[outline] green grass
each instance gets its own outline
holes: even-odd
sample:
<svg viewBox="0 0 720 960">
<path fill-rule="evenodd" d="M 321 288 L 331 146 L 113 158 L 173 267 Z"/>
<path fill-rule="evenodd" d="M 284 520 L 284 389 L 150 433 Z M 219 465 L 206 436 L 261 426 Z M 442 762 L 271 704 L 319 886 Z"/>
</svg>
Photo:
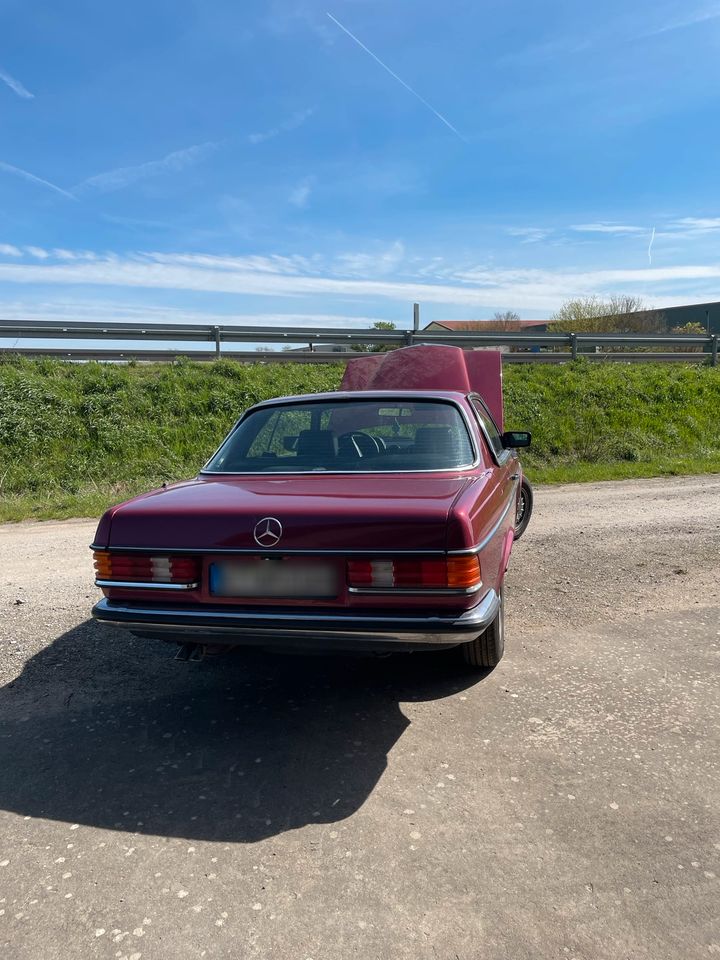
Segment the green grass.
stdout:
<svg viewBox="0 0 720 960">
<path fill-rule="evenodd" d="M 245 407 L 271 396 L 335 389 L 342 375 L 343 365 L 241 365 L 228 360 L 207 365 L 184 360 L 171 365 L 76 365 L 53 359 L 39 360 L 12 358 L 0 360 L 0 520 L 41 519 L 98 515 L 109 505 L 166 482 L 194 475 Z M 564 482 L 720 471 L 720 368 L 659 364 L 591 364 L 582 361 L 555 366 L 514 366 L 504 369 L 507 427 L 533 431 L 533 447 L 522 456 L 528 474 L 535 482 Z"/>
<path fill-rule="evenodd" d="M 533 445 L 522 458 L 529 476 L 537 482 L 567 482 L 700 473 L 720 471 L 720 368 L 693 365 L 596 363 L 581 361 L 551 367 L 537 366 L 512 367 L 505 370 L 504 388 L 508 428 L 529 428 L 533 434 Z"/>
</svg>

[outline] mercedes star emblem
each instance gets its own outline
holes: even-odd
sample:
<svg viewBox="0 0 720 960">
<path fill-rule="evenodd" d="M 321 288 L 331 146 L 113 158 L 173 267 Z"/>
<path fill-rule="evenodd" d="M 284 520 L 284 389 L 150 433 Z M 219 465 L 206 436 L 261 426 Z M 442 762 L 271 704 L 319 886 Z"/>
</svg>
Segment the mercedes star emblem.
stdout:
<svg viewBox="0 0 720 960">
<path fill-rule="evenodd" d="M 279 520 L 273 517 L 267 517 L 260 520 L 256 525 L 254 529 L 254 539 L 260 546 L 267 547 L 271 547 L 278 544 L 282 536 L 283 529 Z"/>
</svg>

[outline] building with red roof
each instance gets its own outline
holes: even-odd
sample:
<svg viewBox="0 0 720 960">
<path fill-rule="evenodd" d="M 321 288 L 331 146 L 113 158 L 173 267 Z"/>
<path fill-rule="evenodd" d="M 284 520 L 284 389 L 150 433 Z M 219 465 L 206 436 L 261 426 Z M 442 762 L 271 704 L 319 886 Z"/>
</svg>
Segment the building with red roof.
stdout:
<svg viewBox="0 0 720 960">
<path fill-rule="evenodd" d="M 528 331 L 539 334 L 545 332 L 552 321 L 546 319 L 530 320 L 502 320 L 489 319 L 485 320 L 462 320 L 434 321 L 424 327 L 426 331 L 459 331 L 480 333 L 503 332 L 521 332 Z"/>
</svg>

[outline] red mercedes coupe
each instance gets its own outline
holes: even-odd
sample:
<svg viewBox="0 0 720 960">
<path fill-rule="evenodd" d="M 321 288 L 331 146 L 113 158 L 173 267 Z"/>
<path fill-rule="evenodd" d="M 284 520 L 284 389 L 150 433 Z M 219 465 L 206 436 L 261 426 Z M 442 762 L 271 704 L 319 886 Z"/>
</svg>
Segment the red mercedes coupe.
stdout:
<svg viewBox="0 0 720 960">
<path fill-rule="evenodd" d="M 141 637 L 177 641 L 180 659 L 200 658 L 205 647 L 247 645 L 383 652 L 458 646 L 469 666 L 486 669 L 498 664 L 504 649 L 504 578 L 514 540 L 529 518 L 531 499 L 515 449 L 530 445 L 528 432 L 503 432 L 501 357 L 499 353 L 434 346 L 415 346 L 351 360 L 339 392 L 272 399 L 247 409 L 197 477 L 147 493 L 108 510 L 99 523 L 94 541 L 96 582 L 105 596 L 92 609 L 95 619 Z"/>
</svg>

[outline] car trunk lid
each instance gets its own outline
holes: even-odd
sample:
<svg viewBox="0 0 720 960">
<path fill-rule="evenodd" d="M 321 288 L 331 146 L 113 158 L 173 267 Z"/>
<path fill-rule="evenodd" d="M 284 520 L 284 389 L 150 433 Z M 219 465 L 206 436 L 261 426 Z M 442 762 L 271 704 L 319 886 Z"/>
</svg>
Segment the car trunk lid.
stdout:
<svg viewBox="0 0 720 960">
<path fill-rule="evenodd" d="M 202 477 L 158 490 L 120 506 L 112 512 L 107 544 L 112 549 L 124 548 L 215 553 L 229 551 L 313 552 L 446 550 L 447 520 L 451 505 L 471 479 L 463 475 L 424 476 L 402 474 L 377 476 L 304 476 L 261 478 Z M 278 542 L 263 535 L 268 517 L 278 521 L 282 532 L 273 524 L 273 533 L 281 532 Z"/>
</svg>

